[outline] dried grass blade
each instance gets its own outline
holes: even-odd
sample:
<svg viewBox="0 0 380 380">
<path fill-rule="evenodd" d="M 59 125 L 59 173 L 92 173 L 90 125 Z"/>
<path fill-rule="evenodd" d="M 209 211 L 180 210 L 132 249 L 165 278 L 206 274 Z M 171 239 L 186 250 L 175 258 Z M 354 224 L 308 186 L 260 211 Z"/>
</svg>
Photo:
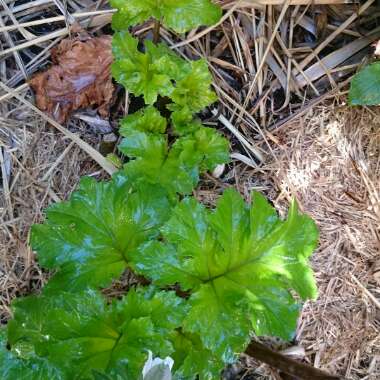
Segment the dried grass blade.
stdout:
<svg viewBox="0 0 380 380">
<path fill-rule="evenodd" d="M 9 93 L 35 112 L 43 118 L 49 123 L 72 140 L 106 171 L 107 173 L 111 175 L 117 171 L 117 168 L 102 155 L 96 150 L 87 143 L 61 125 L 51 118 L 45 114 L 32 104 L 7 86 L 0 82 L 0 87 L 5 91 Z"/>
<path fill-rule="evenodd" d="M 345 61 L 380 37 L 380 30 L 378 27 L 371 35 L 357 39 L 337 50 L 331 53 L 320 60 L 303 72 L 310 81 L 314 81 L 327 74 L 327 70 L 333 69 Z M 308 84 L 304 77 L 300 73 L 296 77 L 296 81 L 300 87 L 304 87 Z M 295 74 L 295 71 L 292 72 Z"/>
<path fill-rule="evenodd" d="M 262 154 L 259 150 L 246 140 L 244 136 L 222 115 L 218 115 L 218 111 L 215 109 L 211 110 L 211 111 L 214 116 L 217 116 L 219 121 L 239 140 L 241 144 L 251 152 L 260 162 L 264 162 L 264 158 Z"/>
</svg>

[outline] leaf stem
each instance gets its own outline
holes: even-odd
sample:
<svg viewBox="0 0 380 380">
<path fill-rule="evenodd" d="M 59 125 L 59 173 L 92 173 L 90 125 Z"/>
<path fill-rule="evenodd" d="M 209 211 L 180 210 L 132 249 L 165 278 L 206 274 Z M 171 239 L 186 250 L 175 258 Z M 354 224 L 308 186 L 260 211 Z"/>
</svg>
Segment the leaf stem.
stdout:
<svg viewBox="0 0 380 380">
<path fill-rule="evenodd" d="M 275 368 L 298 379 L 307 380 L 343 380 L 343 377 L 332 375 L 314 367 L 297 361 L 270 349 L 264 345 L 256 341 L 252 341 L 244 353 L 263 362 L 274 368 Z"/>
<path fill-rule="evenodd" d="M 156 44 L 159 42 L 160 38 L 160 30 L 161 24 L 159 20 L 157 19 L 154 20 L 153 33 L 153 43 Z"/>
</svg>

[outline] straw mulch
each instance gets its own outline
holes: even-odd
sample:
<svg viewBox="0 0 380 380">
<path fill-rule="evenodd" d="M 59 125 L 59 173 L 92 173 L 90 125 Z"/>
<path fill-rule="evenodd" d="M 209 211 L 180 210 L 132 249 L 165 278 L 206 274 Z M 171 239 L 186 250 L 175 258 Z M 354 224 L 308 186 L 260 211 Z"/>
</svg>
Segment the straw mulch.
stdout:
<svg viewBox="0 0 380 380">
<path fill-rule="evenodd" d="M 234 185 L 249 199 L 249 193 L 253 190 L 262 191 L 269 197 L 281 215 L 285 216 L 290 201 L 294 196 L 298 201 L 301 209 L 315 219 L 320 231 L 320 244 L 312 259 L 319 290 L 319 296 L 316 302 L 307 302 L 303 310 L 294 343 L 288 347 L 281 342 L 270 340 L 266 342 L 278 350 L 287 349 L 290 355 L 304 359 L 315 366 L 337 374 L 343 375 L 348 379 L 363 379 L 374 380 L 380 378 L 380 278 L 379 273 L 380 253 L 380 108 L 350 108 L 344 104 L 344 96 L 310 110 L 305 116 L 296 119 L 273 134 L 272 159 L 258 169 L 248 169 L 244 164 L 236 165 L 227 172 L 221 181 L 207 179 L 195 194 L 206 204 L 213 205 L 223 188 Z M 278 379 L 277 375 L 270 369 L 245 357 L 240 364 L 231 370 L 231 380 L 238 375 L 245 379 Z"/>
<path fill-rule="evenodd" d="M 43 220 L 43 210 L 51 203 L 67 198 L 77 185 L 81 175 L 90 175 L 98 177 L 102 175 L 97 165 L 75 144 L 64 135 L 54 130 L 32 112 L 16 102 L 11 103 L 13 110 L 5 114 L 6 118 L 0 127 L 0 144 L 4 147 L 3 154 L 0 158 L 2 173 L 2 186 L 0 190 L 0 315 L 2 323 L 10 316 L 9 303 L 15 297 L 38 290 L 41 286 L 45 279 L 39 268 L 35 263 L 34 256 L 27 244 L 29 231 L 32 224 Z M 96 136 L 88 132 L 88 126 L 75 126 L 76 131 L 96 145 Z"/>
<path fill-rule="evenodd" d="M 338 101 L 326 106 L 315 108 L 306 116 L 296 121 L 276 135 L 282 141 L 275 152 L 276 160 L 269 172 L 279 192 L 274 204 L 287 203 L 288 197 L 296 197 L 305 212 L 314 218 L 320 230 L 320 245 L 312 260 L 318 284 L 319 296 L 318 301 L 309 303 L 305 306 L 297 333 L 297 341 L 306 351 L 306 357 L 315 366 L 325 368 L 334 373 L 339 373 L 350 379 L 378 379 L 380 375 L 380 280 L 378 271 L 380 256 L 380 110 L 364 109 L 352 110 L 342 105 Z"/>
<path fill-rule="evenodd" d="M 161 37 L 186 58 L 207 57 L 214 79 L 214 87 L 220 98 L 219 108 L 202 115 L 208 123 L 218 128 L 231 139 L 232 160 L 219 179 L 206 174 L 194 195 L 212 206 L 224 187 L 235 186 L 248 198 L 252 188 L 264 192 L 272 201 L 281 214 L 285 215 L 290 199 L 296 197 L 302 209 L 315 219 L 320 229 L 320 247 L 312 258 L 319 289 L 319 300 L 305 304 L 295 341 L 290 345 L 290 353 L 316 366 L 352 379 L 380 379 L 380 265 L 379 261 L 380 235 L 380 109 L 350 108 L 344 105 L 345 93 L 351 75 L 368 60 L 372 42 L 380 37 L 377 26 L 380 13 L 372 0 L 357 4 L 339 5 L 340 0 L 331 0 L 329 5 L 295 5 L 278 0 L 238 1 L 218 1 L 224 7 L 225 16 L 219 25 L 178 37 L 162 29 Z M 80 0 L 26 1 L 0 0 L 0 316 L 3 323 L 11 316 L 9 305 L 13 298 L 39 290 L 46 280 L 28 245 L 28 235 L 31 224 L 44 220 L 43 209 L 51 203 L 68 198 L 83 174 L 105 179 L 110 168 L 97 152 L 101 148 L 104 133 L 115 132 L 118 119 L 128 111 L 128 101 L 120 90 L 105 131 L 97 127 L 99 119 L 89 111 L 79 111 L 63 126 L 50 121 L 33 108 L 33 97 L 24 81 L 36 71 L 49 65 L 51 49 L 69 34 L 69 27 L 76 18 L 90 35 L 110 34 L 109 24 L 112 12 L 107 1 Z M 241 362 L 229 371 L 233 379 L 279 379 L 275 371 L 243 356 Z M 134 32 L 141 37 L 150 36 L 152 24 L 148 22 Z M 267 341 L 278 349 L 288 348 L 283 342 Z"/>
</svg>

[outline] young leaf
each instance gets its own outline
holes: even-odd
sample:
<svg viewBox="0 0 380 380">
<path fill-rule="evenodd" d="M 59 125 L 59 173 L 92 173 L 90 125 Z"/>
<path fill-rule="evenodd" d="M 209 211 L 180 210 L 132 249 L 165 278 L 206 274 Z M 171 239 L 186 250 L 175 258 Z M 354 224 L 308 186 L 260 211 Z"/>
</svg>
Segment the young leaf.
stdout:
<svg viewBox="0 0 380 380">
<path fill-rule="evenodd" d="M 380 62 L 376 62 L 366 67 L 356 74 L 351 83 L 349 95 L 349 103 L 352 105 L 380 105 Z"/>
<path fill-rule="evenodd" d="M 33 249 L 37 251 L 39 263 L 46 268 L 59 270 L 45 287 L 45 291 L 75 291 L 89 287 L 103 287 L 109 285 L 112 279 L 118 278 L 127 266 L 130 252 L 137 249 L 139 245 L 157 237 L 159 227 L 165 222 L 168 217 L 171 206 L 165 192 L 162 188 L 154 187 L 144 184 L 134 185 L 123 176 L 118 174 L 111 182 L 99 183 L 89 177 L 81 180 L 79 188 L 71 197 L 70 201 L 54 204 L 47 211 L 47 220 L 44 224 L 32 226 L 31 242 Z"/>
<path fill-rule="evenodd" d="M 185 319 L 183 326 L 186 331 L 199 334 L 205 347 L 217 354 L 226 362 L 232 361 L 236 352 L 243 352 L 252 332 L 258 335 L 274 335 L 289 340 L 293 335 L 299 310 L 299 304 L 287 290 L 292 287 L 303 299 L 316 297 L 316 287 L 312 272 L 308 265 L 308 259 L 317 243 L 318 233 L 314 223 L 309 217 L 299 214 L 296 203 L 292 203 L 287 220 L 282 221 L 278 218 L 274 210 L 260 194 L 254 192 L 252 208 L 248 207 L 236 191 L 228 190 L 220 199 L 215 210 L 211 212 L 191 198 L 187 198 L 177 206 L 172 217 L 162 229 L 167 243 L 152 242 L 142 246 L 138 254 L 133 253 L 133 266 L 136 271 L 150 277 L 156 284 L 165 285 L 179 283 L 184 290 L 191 290 L 190 304 L 191 308 Z"/>
<path fill-rule="evenodd" d="M 168 338 L 173 330 L 179 326 L 186 312 L 184 301 L 171 292 L 158 292 L 148 289 L 148 291 L 132 290 L 121 300 L 108 305 L 100 294 L 91 290 L 74 294 L 64 292 L 54 297 L 27 297 L 14 302 L 14 318 L 9 325 L 9 344 L 14 345 L 25 340 L 33 342 L 39 355 L 63 371 L 66 379 L 83 379 L 92 378 L 93 371 L 116 378 L 118 374 L 126 374 L 123 378 L 138 379 L 149 350 L 163 356 L 169 355 L 174 349 Z"/>
<path fill-rule="evenodd" d="M 202 169 L 213 170 L 216 166 L 216 165 L 229 162 L 229 141 L 225 138 L 213 128 L 201 127 L 193 133 L 198 151 L 203 155 Z"/>
<path fill-rule="evenodd" d="M 171 115 L 171 119 L 174 132 L 180 136 L 188 134 L 193 132 L 199 129 L 202 125 L 200 120 L 194 119 L 192 114 L 188 106 L 179 107 L 174 104 L 168 105 L 173 111 Z"/>
<path fill-rule="evenodd" d="M 179 33 L 185 32 L 202 25 L 211 25 L 217 22 L 221 15 L 221 9 L 209 0 L 115 0 L 111 0 L 111 5 L 119 11 L 113 16 L 112 23 L 113 28 L 117 30 L 124 30 L 133 25 L 144 22 L 153 16 L 156 19 L 162 21 L 164 25 Z"/>
<path fill-rule="evenodd" d="M 14 353 L 10 351 L 6 348 L 6 331 L 3 327 L 0 331 L 0 372 L 2 380 L 43 380 L 47 379 L 52 380 L 63 380 L 64 378 L 62 373 L 55 367 L 45 359 L 34 356 L 26 360 L 20 358 Z"/>
<path fill-rule="evenodd" d="M 186 333 L 179 331 L 175 331 L 172 335 L 172 341 L 175 351 L 171 356 L 174 360 L 175 365 L 174 372 L 174 379 L 182 380 L 185 379 L 194 379 L 195 377 L 200 380 L 211 380 L 220 378 L 220 373 L 224 367 L 224 363 L 214 355 L 211 351 L 204 348 L 198 335 Z"/>
<path fill-rule="evenodd" d="M 123 134 L 126 136 L 119 146 L 120 151 L 125 154 L 137 158 L 129 162 L 124 166 L 124 172 L 131 182 L 140 182 L 160 185 L 170 194 L 180 193 L 186 194 L 191 192 L 198 182 L 199 178 L 199 167 L 202 161 L 202 157 L 201 153 L 197 151 L 196 142 L 193 138 L 186 138 L 178 139 L 170 149 L 164 135 L 150 134 L 133 130 Z"/>
<path fill-rule="evenodd" d="M 150 41 L 145 41 L 145 53 L 138 51 L 138 40 L 134 38 L 127 32 L 119 32 L 114 35 L 112 44 L 115 60 L 112 66 L 112 74 L 116 80 L 137 96 L 143 95 L 146 104 L 153 104 L 157 99 L 158 95 L 170 97 L 176 104 L 171 106 L 173 111 L 185 108 L 191 113 L 199 111 L 217 100 L 215 93 L 210 88 L 212 79 L 205 60 L 201 60 L 189 62 L 180 58 L 164 44 L 155 45 Z"/>
<path fill-rule="evenodd" d="M 124 167 L 124 172 L 131 182 L 147 182 L 151 184 L 158 184 L 167 190 L 171 194 L 175 193 L 186 194 L 190 193 L 198 182 L 200 173 L 208 169 L 212 169 L 219 163 L 228 162 L 229 157 L 228 152 L 228 143 L 226 139 L 210 128 L 201 127 L 201 129 L 192 134 L 180 138 L 169 148 L 166 140 L 163 135 L 145 133 L 134 130 L 122 131 L 125 137 L 119 146 L 119 150 L 123 153 L 137 159 L 128 162 Z"/>
<path fill-rule="evenodd" d="M 139 111 L 129 115 L 121 120 L 120 133 L 122 136 L 132 130 L 137 130 L 143 132 L 157 133 L 161 134 L 165 133 L 167 125 L 166 119 L 160 115 L 159 111 L 153 106 L 149 106 L 144 108 Z"/>
<path fill-rule="evenodd" d="M 166 128 L 166 121 L 153 106 L 147 108 L 124 118 L 120 132 L 125 137 L 119 146 L 119 150 L 124 154 L 136 159 L 125 164 L 125 170 L 130 182 L 142 181 L 161 185 L 170 193 L 190 193 L 199 180 L 200 172 L 213 169 L 217 164 L 228 162 L 229 158 L 228 149 L 228 141 L 212 128 L 205 128 L 198 122 L 194 122 L 188 132 L 181 137 L 169 148 L 164 132 Z"/>
<path fill-rule="evenodd" d="M 182 58 L 175 54 L 173 50 L 169 49 L 168 46 L 162 43 L 155 44 L 151 41 L 147 40 L 144 43 L 146 52 L 150 55 L 151 59 L 155 64 L 155 67 L 162 72 L 167 74 L 171 79 L 176 80 L 180 79 L 187 73 L 191 70 L 191 64 L 186 60 Z"/>
<path fill-rule="evenodd" d="M 187 106 L 191 112 L 195 113 L 200 111 L 217 100 L 217 95 L 209 88 L 212 82 L 212 78 L 205 60 L 201 59 L 196 61 L 191 61 L 191 68 L 185 76 L 178 80 L 177 80 L 175 88 L 170 97 L 176 105 L 170 109 L 176 110 Z"/>
<path fill-rule="evenodd" d="M 158 94 L 164 96 L 169 96 L 174 89 L 170 76 L 171 70 L 162 70 L 165 66 L 169 68 L 173 67 L 181 60 L 177 57 L 163 44 L 160 49 L 166 53 L 157 58 L 157 54 L 152 56 L 148 47 L 145 54 L 137 50 L 138 40 L 134 38 L 127 32 L 119 32 L 114 34 L 112 45 L 113 52 L 115 60 L 112 66 L 112 74 L 115 79 L 127 89 L 138 96 L 143 95 L 146 103 L 153 104 L 156 100 Z M 148 44 L 146 46 L 153 46 Z"/>
</svg>

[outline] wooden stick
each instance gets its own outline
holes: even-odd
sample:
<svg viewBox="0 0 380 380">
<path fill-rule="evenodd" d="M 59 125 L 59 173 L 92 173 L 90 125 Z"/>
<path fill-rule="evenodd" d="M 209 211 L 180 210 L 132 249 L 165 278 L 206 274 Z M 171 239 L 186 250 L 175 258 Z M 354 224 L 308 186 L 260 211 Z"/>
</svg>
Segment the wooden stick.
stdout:
<svg viewBox="0 0 380 380">
<path fill-rule="evenodd" d="M 259 342 L 252 341 L 245 352 L 246 354 L 263 362 L 274 368 L 275 368 L 298 379 L 307 380 L 341 380 L 345 378 L 339 376 L 331 375 L 321 370 L 306 364 L 297 361 L 277 352 L 273 351 Z"/>
</svg>

